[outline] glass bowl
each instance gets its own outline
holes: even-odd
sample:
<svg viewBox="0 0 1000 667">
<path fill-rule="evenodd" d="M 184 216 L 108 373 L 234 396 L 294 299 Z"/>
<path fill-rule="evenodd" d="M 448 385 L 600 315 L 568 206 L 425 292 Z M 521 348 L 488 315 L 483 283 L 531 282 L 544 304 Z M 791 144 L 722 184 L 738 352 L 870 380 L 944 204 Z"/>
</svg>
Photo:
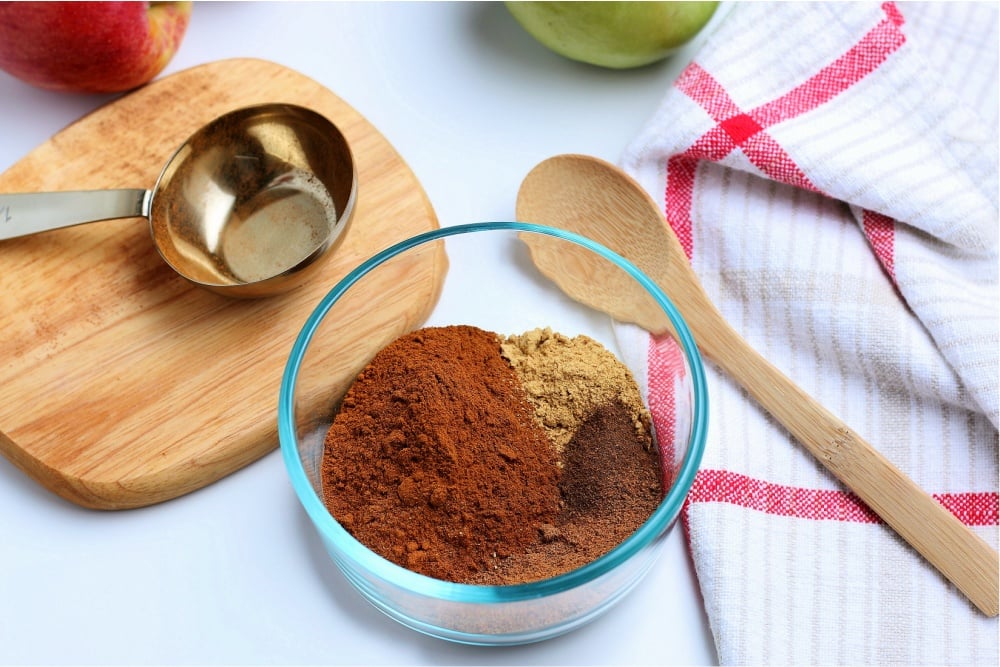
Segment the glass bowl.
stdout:
<svg viewBox="0 0 1000 667">
<path fill-rule="evenodd" d="M 692 336 L 675 307 L 655 284 L 627 260 L 583 236 L 553 228 L 517 222 L 488 222 L 447 227 L 412 237 L 376 254 L 352 271 L 324 297 L 306 321 L 290 353 L 281 384 L 278 412 L 279 442 L 292 485 L 334 563 L 363 597 L 388 616 L 415 630 L 447 640 L 478 645 L 522 644 L 550 638 L 581 626 L 607 610 L 637 584 L 657 558 L 664 538 L 675 524 L 703 454 L 707 419 L 707 397 L 702 363 Z M 605 555 L 565 574 L 524 584 L 492 586 L 455 583 L 431 578 L 392 563 L 363 545 L 338 523 L 324 506 L 320 473 L 325 437 L 340 401 L 356 375 L 383 346 L 418 327 L 465 324 L 502 334 L 519 334 L 545 326 L 568 336 L 585 334 L 598 341 L 629 366 L 651 411 L 665 494 L 654 513 L 634 533 Z M 580 260 L 573 282 L 585 292 L 593 274 L 587 273 L 587 262 L 606 262 L 605 271 L 617 272 L 616 289 L 630 289 L 663 315 L 666 333 L 653 338 L 635 325 L 619 323 L 569 297 L 534 265 L 545 256 L 570 265 Z M 387 279 L 403 280 L 411 263 L 425 261 L 444 251 L 449 269 L 432 312 L 424 323 L 384 317 L 377 286 Z M 669 399 L 649 402 L 644 355 L 655 345 L 672 378 Z M 370 331 L 361 347 L 346 344 L 343 331 Z"/>
</svg>

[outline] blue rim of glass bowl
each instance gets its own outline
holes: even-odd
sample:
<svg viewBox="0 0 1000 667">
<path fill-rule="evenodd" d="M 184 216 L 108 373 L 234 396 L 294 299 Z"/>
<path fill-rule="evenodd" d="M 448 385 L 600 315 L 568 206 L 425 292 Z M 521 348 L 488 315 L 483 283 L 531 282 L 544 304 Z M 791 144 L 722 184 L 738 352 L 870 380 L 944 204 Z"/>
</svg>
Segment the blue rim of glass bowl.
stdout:
<svg viewBox="0 0 1000 667">
<path fill-rule="evenodd" d="M 281 382 L 278 410 L 278 430 L 283 459 L 300 502 L 317 528 L 351 559 L 366 568 L 372 574 L 416 594 L 439 599 L 470 603 L 512 602 L 546 596 L 580 586 L 616 568 L 660 536 L 679 513 L 701 461 L 704 449 L 707 424 L 707 391 L 701 357 L 691 333 L 679 312 L 663 291 L 630 261 L 591 239 L 566 230 L 524 222 L 478 222 L 445 227 L 416 235 L 375 254 L 349 273 L 327 293 L 308 318 L 293 345 Z M 575 243 L 614 263 L 644 287 L 668 316 L 676 333 L 676 338 L 687 359 L 694 389 L 694 411 L 689 445 L 673 484 L 655 511 L 639 529 L 611 551 L 579 568 L 557 576 L 529 583 L 495 586 L 453 583 L 422 575 L 395 564 L 373 552 L 352 536 L 332 517 L 309 481 L 298 454 L 294 414 L 294 389 L 303 357 L 317 329 L 330 309 L 354 283 L 390 258 L 429 241 L 480 231 L 511 231 L 539 233 Z"/>
</svg>

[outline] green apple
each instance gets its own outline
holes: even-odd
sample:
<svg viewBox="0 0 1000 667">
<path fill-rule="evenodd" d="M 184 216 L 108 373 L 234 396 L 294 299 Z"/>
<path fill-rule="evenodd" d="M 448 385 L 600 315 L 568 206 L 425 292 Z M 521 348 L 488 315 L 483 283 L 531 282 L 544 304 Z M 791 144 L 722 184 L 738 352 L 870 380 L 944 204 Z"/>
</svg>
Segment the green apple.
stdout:
<svg viewBox="0 0 1000 667">
<path fill-rule="evenodd" d="M 718 2 L 645 2 L 578 2 L 510 1 L 505 3 L 508 10 L 521 26 L 538 41 L 553 51 L 571 59 L 609 68 L 622 69 L 643 66 L 665 58 L 692 39 L 705 25 L 715 12 Z"/>
</svg>

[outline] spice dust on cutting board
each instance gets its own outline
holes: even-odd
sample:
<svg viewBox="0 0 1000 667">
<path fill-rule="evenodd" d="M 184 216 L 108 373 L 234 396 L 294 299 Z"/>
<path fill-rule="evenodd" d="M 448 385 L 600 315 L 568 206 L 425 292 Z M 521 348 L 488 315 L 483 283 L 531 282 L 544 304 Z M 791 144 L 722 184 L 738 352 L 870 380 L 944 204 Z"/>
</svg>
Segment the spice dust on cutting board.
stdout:
<svg viewBox="0 0 1000 667">
<path fill-rule="evenodd" d="M 424 328 L 398 338 L 380 351 L 360 373 L 343 399 L 326 437 L 322 468 L 324 502 L 335 519 L 365 546 L 396 564 L 431 577 L 460 583 L 507 585 L 543 579 L 578 568 L 609 551 L 635 531 L 655 510 L 663 495 L 658 458 L 651 435 L 650 418 L 630 371 L 608 350 L 588 336 L 568 337 L 545 328 L 510 337 L 466 325 Z"/>
</svg>

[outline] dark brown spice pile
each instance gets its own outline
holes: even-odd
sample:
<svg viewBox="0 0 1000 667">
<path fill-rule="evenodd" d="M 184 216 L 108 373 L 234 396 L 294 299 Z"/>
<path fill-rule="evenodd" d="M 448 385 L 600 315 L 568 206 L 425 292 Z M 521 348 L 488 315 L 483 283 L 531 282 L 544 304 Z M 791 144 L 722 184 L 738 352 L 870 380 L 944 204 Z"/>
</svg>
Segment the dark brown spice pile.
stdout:
<svg viewBox="0 0 1000 667">
<path fill-rule="evenodd" d="M 566 451 L 559 483 L 560 510 L 553 524 L 541 527 L 538 541 L 516 557 L 505 559 L 494 572 L 482 572 L 473 583 L 494 584 L 527 581 L 554 576 L 577 568 L 599 557 L 616 546 L 638 528 L 656 508 L 662 497 L 662 493 L 657 455 L 636 437 L 631 414 L 623 404 L 615 402 L 600 407 L 577 430 Z"/>
</svg>

